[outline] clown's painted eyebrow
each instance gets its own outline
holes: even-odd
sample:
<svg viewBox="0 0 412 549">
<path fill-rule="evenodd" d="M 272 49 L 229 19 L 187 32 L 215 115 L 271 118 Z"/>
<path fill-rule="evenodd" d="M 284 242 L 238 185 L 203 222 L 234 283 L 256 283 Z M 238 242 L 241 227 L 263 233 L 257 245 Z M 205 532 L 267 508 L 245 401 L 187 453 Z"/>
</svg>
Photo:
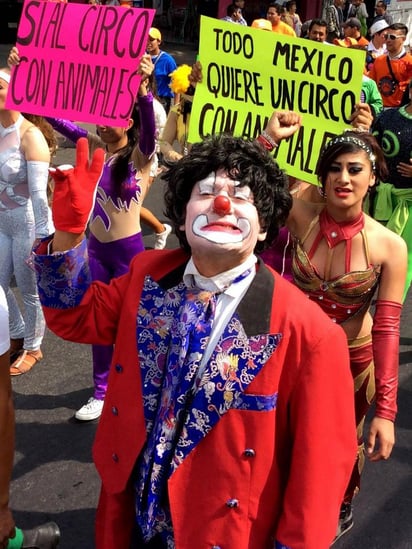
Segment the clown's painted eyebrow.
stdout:
<svg viewBox="0 0 412 549">
<path fill-rule="evenodd" d="M 203 179 L 198 182 L 199 189 L 200 193 L 205 194 L 213 194 L 216 178 L 216 174 L 215 172 L 211 172 L 210 174 Z"/>
<path fill-rule="evenodd" d="M 216 194 L 216 172 L 212 172 L 207 176 L 198 182 L 199 190 L 200 194 Z M 227 184 L 231 189 L 233 186 L 233 193 L 228 193 L 234 196 L 242 195 L 247 197 L 250 196 L 251 192 L 250 188 L 248 186 L 244 186 L 240 187 L 240 181 L 229 178 L 227 180 Z"/>
</svg>

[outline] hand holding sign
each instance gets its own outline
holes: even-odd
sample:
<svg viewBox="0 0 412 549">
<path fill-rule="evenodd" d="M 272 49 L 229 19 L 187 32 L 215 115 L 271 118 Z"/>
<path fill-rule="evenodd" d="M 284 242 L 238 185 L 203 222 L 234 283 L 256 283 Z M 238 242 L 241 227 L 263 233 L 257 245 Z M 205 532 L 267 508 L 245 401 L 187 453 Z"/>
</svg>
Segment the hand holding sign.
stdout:
<svg viewBox="0 0 412 549">
<path fill-rule="evenodd" d="M 146 79 L 153 73 L 154 69 L 154 65 L 151 59 L 151 58 L 150 54 L 144 54 L 141 59 L 138 69 L 137 73 L 142 76 L 142 79 Z"/>
<path fill-rule="evenodd" d="M 8 60 L 7 58 L 7 63 L 10 69 L 14 66 L 19 64 L 20 60 L 20 57 L 19 52 L 16 46 L 13 46 L 9 53 Z"/>
<path fill-rule="evenodd" d="M 84 232 L 93 206 L 96 188 L 102 172 L 104 160 L 104 149 L 96 149 L 89 164 L 89 153 L 88 142 L 86 138 L 80 138 L 77 143 L 76 150 L 76 167 L 68 169 L 58 168 L 50 172 L 55 183 L 52 207 L 53 222 L 56 230 L 69 233 L 80 234 Z"/>
<path fill-rule="evenodd" d="M 351 117 L 351 125 L 355 128 L 361 131 L 369 131 L 369 129 L 372 125 L 374 118 L 370 106 L 366 103 L 357 103 Z"/>
<path fill-rule="evenodd" d="M 201 61 L 197 61 L 192 65 L 192 69 L 190 74 L 189 75 L 189 80 L 190 84 L 194 87 L 196 87 L 197 83 L 202 82 L 203 78 Z"/>
<path fill-rule="evenodd" d="M 149 54 L 144 54 L 141 59 L 137 72 L 141 77 L 141 79 L 138 91 L 138 96 L 148 95 L 147 94 L 150 87 L 149 82 L 149 78 L 152 74 L 154 70 L 154 65 Z"/>
</svg>

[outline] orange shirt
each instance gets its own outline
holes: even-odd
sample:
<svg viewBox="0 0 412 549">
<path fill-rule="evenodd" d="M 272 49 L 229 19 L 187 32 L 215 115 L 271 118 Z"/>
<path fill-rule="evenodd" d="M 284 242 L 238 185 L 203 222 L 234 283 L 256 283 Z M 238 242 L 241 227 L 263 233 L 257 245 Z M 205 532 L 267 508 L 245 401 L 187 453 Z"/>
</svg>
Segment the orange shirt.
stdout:
<svg viewBox="0 0 412 549">
<path fill-rule="evenodd" d="M 356 39 L 359 47 L 362 47 L 366 49 L 369 44 L 369 41 L 364 37 L 362 36 L 358 39 Z"/>
<path fill-rule="evenodd" d="M 387 59 L 387 54 L 377 57 L 370 70 L 368 76 L 375 80 L 382 97 L 384 107 L 399 107 L 401 103 L 404 93 L 412 76 L 412 55 L 408 53 L 398 59 L 394 59 L 390 60 L 390 65 L 398 84 L 395 83 L 389 69 Z"/>
<path fill-rule="evenodd" d="M 279 23 L 275 25 L 272 24 L 272 31 L 280 34 L 292 36 L 296 36 L 295 30 L 285 23 L 281 21 L 279 21 Z"/>
</svg>

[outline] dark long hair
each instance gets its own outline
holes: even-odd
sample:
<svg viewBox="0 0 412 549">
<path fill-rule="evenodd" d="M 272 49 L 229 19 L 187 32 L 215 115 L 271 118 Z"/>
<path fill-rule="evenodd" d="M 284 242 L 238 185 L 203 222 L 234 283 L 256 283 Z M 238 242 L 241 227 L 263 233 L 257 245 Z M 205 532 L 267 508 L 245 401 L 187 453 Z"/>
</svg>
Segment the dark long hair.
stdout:
<svg viewBox="0 0 412 549">
<path fill-rule="evenodd" d="M 140 119 L 138 105 L 134 104 L 130 117 L 133 121 L 133 125 L 127 131 L 128 142 L 123 148 L 118 151 L 111 167 L 111 172 L 116 191 L 120 197 L 122 195 L 122 186 L 129 173 L 129 165 L 131 161 L 131 156 L 139 140 L 140 132 Z"/>
<path fill-rule="evenodd" d="M 377 182 L 385 181 L 388 175 L 388 171 L 385 159 L 382 150 L 374 137 L 368 132 L 347 131 L 342 134 L 331 139 L 322 151 L 317 164 L 316 173 L 320 184 L 324 187 L 332 164 L 339 155 L 350 153 L 355 153 L 363 150 L 367 154 L 372 166 Z"/>
</svg>

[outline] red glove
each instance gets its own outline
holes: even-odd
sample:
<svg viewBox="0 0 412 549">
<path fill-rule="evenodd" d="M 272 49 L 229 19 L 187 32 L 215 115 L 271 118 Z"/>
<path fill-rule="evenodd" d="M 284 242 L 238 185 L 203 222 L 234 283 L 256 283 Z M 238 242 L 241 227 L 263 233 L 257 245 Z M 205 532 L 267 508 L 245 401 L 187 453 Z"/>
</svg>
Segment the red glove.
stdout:
<svg viewBox="0 0 412 549">
<path fill-rule="evenodd" d="M 394 421 L 397 413 L 397 400 L 399 353 L 400 321 L 402 308 L 402 304 L 386 300 L 378 300 L 376 304 L 376 308 L 373 321 L 372 336 L 372 340 L 375 371 L 376 395 L 376 409 L 375 416 Z"/>
<path fill-rule="evenodd" d="M 89 165 L 89 150 L 87 138 L 81 138 L 77 141 L 76 150 L 76 164 L 75 168 L 49 170 L 55 183 L 52 205 L 52 212 L 53 222 L 56 230 L 77 234 L 84 232 L 93 207 L 96 189 L 102 172 L 104 161 L 104 149 L 96 149 Z"/>
</svg>

